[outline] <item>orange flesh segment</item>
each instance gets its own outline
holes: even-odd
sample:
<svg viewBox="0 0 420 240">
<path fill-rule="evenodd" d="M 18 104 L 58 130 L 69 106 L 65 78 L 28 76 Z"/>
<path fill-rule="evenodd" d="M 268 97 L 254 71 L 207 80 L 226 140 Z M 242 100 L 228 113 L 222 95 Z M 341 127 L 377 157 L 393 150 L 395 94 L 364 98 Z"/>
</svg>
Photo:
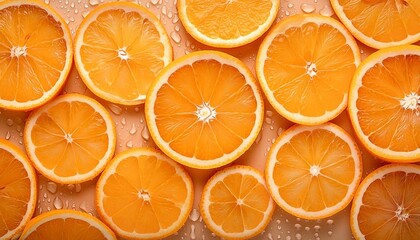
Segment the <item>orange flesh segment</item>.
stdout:
<svg viewBox="0 0 420 240">
<path fill-rule="evenodd" d="M 205 160 L 218 158 L 235 150 L 252 131 L 256 118 L 257 103 L 252 88 L 247 84 L 244 76 L 234 67 L 222 64 L 214 60 L 201 60 L 189 65 L 183 66 L 173 74 L 157 93 L 154 111 L 156 115 L 156 122 L 162 138 L 177 152 L 185 156 Z M 207 104 L 216 111 L 214 120 L 204 121 L 199 120 L 196 113 L 199 106 L 203 106 Z M 191 142 L 196 145 L 191 147 Z"/>
<path fill-rule="evenodd" d="M 361 207 L 357 219 L 360 230 L 366 237 L 366 239 L 417 239 L 420 231 L 420 225 L 418 224 L 420 220 L 420 189 L 420 178 L 419 174 L 409 173 L 398 171 L 387 174 L 383 177 L 372 182 L 364 194 Z M 407 213 L 409 217 L 402 221 L 397 218 L 405 218 Z M 399 212 L 399 207 L 405 208 Z"/>
<path fill-rule="evenodd" d="M 393 57 L 389 57 L 380 63 L 376 64 L 366 72 L 362 80 L 362 85 L 358 91 L 358 98 L 356 102 L 358 120 L 364 134 L 369 137 L 370 141 L 382 148 L 402 152 L 407 152 L 414 151 L 420 147 L 420 120 L 418 110 L 404 109 L 401 105 L 400 101 L 410 94 L 415 94 L 420 95 L 420 78 L 415 76 L 420 76 L 420 56 L 416 55 L 400 55 Z"/>
<path fill-rule="evenodd" d="M 348 187 L 354 179 L 355 170 L 354 161 L 348 144 L 334 134 L 329 131 L 320 129 L 309 132 L 310 131 L 303 132 L 293 137 L 290 142 L 281 147 L 277 154 L 277 159 L 281 159 L 281 162 L 277 162 L 273 170 L 274 182 L 278 187 L 278 191 L 282 198 L 290 205 L 295 208 L 302 208 L 307 211 L 314 212 L 333 206 L 344 199 L 348 191 Z M 311 175 L 311 167 L 319 166 L 319 175 L 315 176 Z M 346 172 L 341 170 L 346 168 Z"/>
<path fill-rule="evenodd" d="M 345 37 L 337 30 L 330 25 L 326 24 L 305 23 L 300 27 L 292 27 L 275 37 L 271 45 L 268 49 L 264 67 L 264 73 L 268 86 L 271 90 L 279 103 L 290 112 L 295 113 L 299 113 L 305 116 L 315 117 L 324 115 L 327 111 L 331 111 L 337 108 L 344 99 L 348 91 L 352 75 L 348 73 L 354 72 L 356 68 L 354 56 L 352 49 L 346 42 Z M 313 77 L 310 73 L 311 65 L 316 68 Z"/>
<path fill-rule="evenodd" d="M 168 163 L 157 159 L 155 156 L 140 156 L 138 157 L 130 157 L 126 159 L 117 166 L 114 174 L 110 175 L 104 187 L 104 197 L 103 202 L 104 210 L 116 225 L 123 230 L 128 232 L 145 233 L 154 233 L 171 226 L 179 217 L 181 210 L 180 208 L 188 198 L 187 188 L 183 179 L 176 173 L 176 169 Z M 144 200 L 150 197 L 150 201 Z"/>
<path fill-rule="evenodd" d="M 56 83 L 66 63 L 66 55 L 67 49 L 63 31 L 59 22 L 58 22 L 44 10 L 35 6 L 22 4 L 19 7 L 13 6 L 0 10 L 0 22 L 3 27 L 0 33 L 0 70 L 3 74 L 0 78 L 0 89 L 2 89 L 2 98 L 12 101 L 24 102 L 41 98 L 43 94 L 51 89 Z"/>
<path fill-rule="evenodd" d="M 48 109 L 48 111 L 41 114 L 34 126 L 31 135 L 32 140 L 35 147 L 35 153 L 42 162 L 43 166 L 54 171 L 58 176 L 67 177 L 87 173 L 96 167 L 105 154 L 108 149 L 109 141 L 106 125 L 102 116 L 94 109 L 86 103 L 78 102 L 62 102 Z M 66 139 L 71 139 L 70 142 Z"/>
<path fill-rule="evenodd" d="M 108 10 L 100 14 L 97 19 L 89 25 L 84 33 L 83 42 L 80 51 L 81 58 L 84 66 L 94 84 L 103 91 L 120 97 L 126 99 L 133 100 L 137 99 L 140 95 L 145 95 L 152 81 L 164 66 L 163 56 L 157 55 L 164 52 L 164 47 L 160 40 L 160 35 L 154 24 L 137 12 L 131 12 L 120 9 Z M 127 54 L 128 59 L 124 60 L 118 56 L 120 50 L 122 55 Z"/>
</svg>

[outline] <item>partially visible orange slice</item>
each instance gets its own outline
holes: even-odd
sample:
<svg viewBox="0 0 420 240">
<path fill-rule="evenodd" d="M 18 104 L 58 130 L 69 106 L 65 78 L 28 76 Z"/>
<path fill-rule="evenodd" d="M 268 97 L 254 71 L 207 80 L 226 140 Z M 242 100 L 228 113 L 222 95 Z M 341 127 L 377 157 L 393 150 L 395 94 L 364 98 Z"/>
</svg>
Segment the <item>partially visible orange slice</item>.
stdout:
<svg viewBox="0 0 420 240">
<path fill-rule="evenodd" d="M 44 104 L 58 94 L 65 82 L 71 68 L 73 57 L 72 37 L 69 29 L 64 19 L 50 6 L 40 1 L 22 1 L 2 1 L 0 4 L 0 107 L 8 109 L 19 110 L 30 110 Z"/>
</svg>

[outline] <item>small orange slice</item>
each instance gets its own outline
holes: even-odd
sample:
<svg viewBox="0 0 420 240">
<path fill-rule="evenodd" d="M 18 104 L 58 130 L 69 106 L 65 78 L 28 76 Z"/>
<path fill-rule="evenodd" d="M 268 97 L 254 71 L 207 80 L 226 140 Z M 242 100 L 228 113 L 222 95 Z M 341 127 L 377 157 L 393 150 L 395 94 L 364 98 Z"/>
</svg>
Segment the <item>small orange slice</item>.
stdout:
<svg viewBox="0 0 420 240">
<path fill-rule="evenodd" d="M 155 15 L 141 5 L 130 2 L 113 2 L 102 4 L 96 7 L 84 18 L 77 31 L 75 38 L 75 64 L 83 81 L 92 92 L 103 99 L 119 104 L 134 105 L 144 102 L 147 91 L 161 69 L 172 60 L 172 47 L 168 36 L 162 24 Z"/>
<path fill-rule="evenodd" d="M 392 47 L 380 50 L 372 54 L 364 60 L 357 70 L 350 88 L 348 109 L 351 121 L 356 134 L 366 148 L 373 154 L 382 159 L 393 162 L 415 162 L 420 161 L 420 46 L 413 46 L 408 45 L 402 46 Z"/>
<path fill-rule="evenodd" d="M 314 125 L 326 122 L 336 117 L 346 108 L 349 87 L 354 73 L 361 60 L 358 46 L 351 35 L 340 22 L 332 18 L 316 14 L 298 14 L 285 18 L 276 24 L 267 35 L 259 48 L 256 63 L 256 72 L 262 88 L 268 100 L 278 113 L 293 122 L 306 125 Z"/>
<path fill-rule="evenodd" d="M 249 166 L 241 165 L 236 165 L 226 168 L 215 173 L 207 182 L 204 187 L 200 203 L 200 211 L 206 226 L 218 236 L 227 239 L 247 239 L 257 235 L 263 231 L 270 221 L 274 210 L 274 203 L 266 187 L 263 175 L 257 170 Z"/>
<path fill-rule="evenodd" d="M 50 6 L 40 1 L 20 1 L 2 1 L 0 4 L 0 107 L 8 109 L 19 110 L 29 110 L 38 107 L 53 98 L 60 90 L 64 84 L 71 68 L 73 56 L 72 39 L 69 28 L 63 18 Z"/>
<path fill-rule="evenodd" d="M 186 171 L 177 163 L 159 151 L 149 148 L 135 148 L 119 153 L 109 164 L 102 174 L 97 183 L 96 194 L 96 200 L 97 210 L 102 219 L 106 223 L 121 237 L 131 239 L 161 239 L 174 233 L 180 229 L 186 221 L 192 208 L 194 194 L 192 180 Z"/>
<path fill-rule="evenodd" d="M 362 160 L 358 147 L 351 137 L 340 127 L 331 123 L 326 123 L 321 125 L 313 126 L 294 125 L 282 133 L 271 147 L 267 158 L 265 174 L 268 188 L 273 198 L 281 208 L 293 215 L 307 219 L 319 219 L 331 216 L 345 208 L 351 201 L 362 176 Z"/>
<path fill-rule="evenodd" d="M 415 240 L 419 239 L 420 227 L 420 166 L 412 164 L 388 164 L 373 171 L 362 181 L 355 195 L 350 215 L 351 228 L 355 239 L 373 240 L 382 239 L 394 239 Z"/>
<path fill-rule="evenodd" d="M 26 226 L 19 240 L 50 240 L 67 239 L 90 240 L 115 240 L 117 239 L 114 233 L 103 223 L 98 219 L 86 213 L 74 210 L 69 210 L 55 210 L 44 213 L 32 219 Z"/>
<path fill-rule="evenodd" d="M 37 198 L 37 184 L 36 173 L 26 155 L 16 146 L 6 140 L 0 139 L 0 220 L 0 239 L 11 239 L 19 235 L 28 221 L 31 219 L 35 209 Z"/>
<path fill-rule="evenodd" d="M 40 108 L 31 113 L 26 122 L 24 133 L 25 148 L 36 169 L 46 177 L 55 182 L 68 184 L 85 182 L 92 179 L 101 173 L 107 163 L 113 156 L 116 145 L 116 134 L 115 125 L 109 113 L 100 103 L 93 99 L 83 95 L 74 93 L 62 95 Z"/>
<path fill-rule="evenodd" d="M 263 116 L 263 100 L 256 81 L 252 74 L 245 64 L 238 59 L 222 52 L 214 51 L 198 51 L 179 58 L 170 64 L 161 72 L 149 91 L 145 106 L 145 116 L 151 135 L 160 149 L 173 159 L 185 165 L 196 168 L 215 168 L 226 164 L 235 160 L 250 147 L 261 129 Z"/>
</svg>

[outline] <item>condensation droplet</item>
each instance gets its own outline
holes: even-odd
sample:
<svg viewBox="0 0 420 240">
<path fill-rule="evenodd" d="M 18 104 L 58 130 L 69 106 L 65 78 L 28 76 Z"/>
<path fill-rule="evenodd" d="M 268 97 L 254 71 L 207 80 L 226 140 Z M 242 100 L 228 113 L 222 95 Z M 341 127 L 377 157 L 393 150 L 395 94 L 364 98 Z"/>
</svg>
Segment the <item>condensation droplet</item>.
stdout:
<svg viewBox="0 0 420 240">
<path fill-rule="evenodd" d="M 11 137 L 11 135 L 9 131 L 7 131 L 5 137 L 6 140 L 9 140 Z"/>
<path fill-rule="evenodd" d="M 262 137 L 262 131 L 260 131 L 260 132 L 255 140 L 255 144 L 256 142 L 258 144 L 260 141 Z"/>
<path fill-rule="evenodd" d="M 133 123 L 130 130 L 129 131 L 130 134 L 133 135 L 137 132 L 137 129 L 134 123 Z"/>
<path fill-rule="evenodd" d="M 75 185 L 73 184 L 69 184 L 68 186 L 67 184 L 67 189 L 71 191 L 73 191 L 75 187 Z"/>
<path fill-rule="evenodd" d="M 200 215 L 200 214 L 198 210 L 194 208 L 194 210 L 193 208 L 189 216 L 190 220 L 195 222 L 196 221 L 199 219 Z"/>
<path fill-rule="evenodd" d="M 133 146 L 133 144 L 132 140 L 128 140 L 130 141 L 127 141 L 126 146 L 130 148 L 134 147 Z"/>
<path fill-rule="evenodd" d="M 299 233 L 298 232 L 295 236 L 297 240 L 301 240 L 302 239 L 302 235 Z"/>
<path fill-rule="evenodd" d="M 288 3 L 287 6 L 289 8 L 293 8 L 295 6 L 291 3 Z"/>
<path fill-rule="evenodd" d="M 90 12 L 86 11 L 81 13 L 83 18 L 85 18 L 89 13 Z"/>
<path fill-rule="evenodd" d="M 267 110 L 266 113 L 267 118 L 268 117 L 272 117 L 273 116 L 273 112 L 271 110 Z"/>
<path fill-rule="evenodd" d="M 78 193 L 80 192 L 82 187 L 81 188 L 81 183 L 80 185 L 79 183 L 75 185 L 75 192 Z"/>
<path fill-rule="evenodd" d="M 174 15 L 173 20 L 172 18 L 172 23 L 174 23 L 174 24 L 178 22 L 179 20 L 179 19 L 178 15 Z"/>
<path fill-rule="evenodd" d="M 48 4 L 50 3 L 50 0 L 44 0 L 45 3 Z"/>
<path fill-rule="evenodd" d="M 126 125 L 126 118 L 124 117 L 121 119 L 121 123 L 123 126 Z"/>
<path fill-rule="evenodd" d="M 288 16 L 290 15 L 290 12 L 289 11 L 285 11 L 285 15 Z"/>
<path fill-rule="evenodd" d="M 62 209 L 63 207 L 63 203 L 61 199 L 60 197 L 59 199 L 58 195 L 54 200 L 53 204 L 56 209 Z"/>
<path fill-rule="evenodd" d="M 87 209 L 86 202 L 84 201 L 79 205 L 79 209 L 82 210 L 82 211 L 87 213 L 88 211 L 88 207 Z"/>
<path fill-rule="evenodd" d="M 190 227 L 191 230 L 190 235 L 190 239 L 196 239 L 195 226 L 193 223 Z"/>
<path fill-rule="evenodd" d="M 300 7 L 303 12 L 306 13 L 311 13 L 315 11 L 315 6 L 311 4 L 303 3 Z"/>
<path fill-rule="evenodd" d="M 113 113 L 117 115 L 121 115 L 123 111 L 123 109 L 119 106 L 115 104 L 110 103 L 107 105 L 108 107 L 111 111 Z"/>
<path fill-rule="evenodd" d="M 141 135 L 144 140 L 148 141 L 150 138 L 150 134 L 148 129 L 147 126 L 144 126 L 141 132 Z"/>
<path fill-rule="evenodd" d="M 73 1 L 70 5 L 71 8 L 74 8 L 75 7 L 75 3 Z"/>
<path fill-rule="evenodd" d="M 162 6 L 161 11 L 163 15 L 166 15 L 167 14 L 167 10 L 166 6 Z"/>
<path fill-rule="evenodd" d="M 321 226 L 319 225 L 316 225 L 315 224 L 314 229 L 317 233 L 321 228 Z"/>
<path fill-rule="evenodd" d="M 297 224 L 299 223 L 295 224 L 294 226 L 296 230 L 300 230 L 302 226 L 300 225 L 302 224 Z"/>
<path fill-rule="evenodd" d="M 48 195 L 47 193 L 44 193 L 43 196 L 45 199 L 49 196 Z"/>
<path fill-rule="evenodd" d="M 265 121 L 266 123 L 270 125 L 271 123 L 272 125 L 273 121 L 271 118 L 267 117 L 266 116 Z"/>
<path fill-rule="evenodd" d="M 13 119 L 8 118 L 6 121 L 6 122 L 8 126 L 12 126 L 14 123 Z"/>
<path fill-rule="evenodd" d="M 97 0 L 89 0 L 89 4 L 92 6 L 95 6 L 99 4 L 99 1 Z"/>
<path fill-rule="evenodd" d="M 277 135 L 279 136 L 280 135 L 284 132 L 284 129 L 280 127 L 279 127 L 277 131 Z"/>
<path fill-rule="evenodd" d="M 305 227 L 305 229 L 304 227 L 305 231 L 309 231 L 310 229 L 310 227 Z"/>
<path fill-rule="evenodd" d="M 172 31 L 170 34 L 170 36 L 173 40 L 175 43 L 179 43 L 181 42 L 181 38 L 180 34 L 175 31 Z"/>
<path fill-rule="evenodd" d="M 330 237 L 333 233 L 332 231 L 328 231 L 327 233 Z"/>
<path fill-rule="evenodd" d="M 328 222 L 327 223 L 328 225 L 332 225 L 334 222 L 334 220 L 330 219 L 326 221 Z"/>
<path fill-rule="evenodd" d="M 57 190 L 57 184 L 53 182 L 48 182 L 46 186 L 46 188 L 50 193 L 55 194 Z"/>
<path fill-rule="evenodd" d="M 331 16 L 335 13 L 334 12 L 332 8 L 328 5 L 325 5 L 319 12 L 321 15 L 330 17 Z"/>
<path fill-rule="evenodd" d="M 151 0 L 151 3 L 155 5 L 157 4 L 159 0 Z"/>
</svg>

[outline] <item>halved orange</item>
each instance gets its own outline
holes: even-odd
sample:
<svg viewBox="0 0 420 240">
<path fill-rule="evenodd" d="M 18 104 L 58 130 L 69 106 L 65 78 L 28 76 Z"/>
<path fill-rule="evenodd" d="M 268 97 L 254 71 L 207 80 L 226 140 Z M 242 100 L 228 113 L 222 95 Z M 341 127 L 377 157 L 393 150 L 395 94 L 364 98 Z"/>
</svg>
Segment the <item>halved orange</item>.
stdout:
<svg viewBox="0 0 420 240">
<path fill-rule="evenodd" d="M 207 227 L 218 236 L 227 239 L 248 239 L 261 233 L 271 220 L 275 205 L 266 187 L 263 174 L 257 170 L 249 166 L 243 165 L 234 165 L 216 172 L 207 182 L 204 187 L 200 203 L 200 212 Z"/>
<path fill-rule="evenodd" d="M 159 75 L 149 91 L 145 105 L 145 116 L 151 135 L 160 149 L 173 159 L 185 165 L 196 168 L 215 168 L 226 164 L 235 160 L 251 146 L 261 129 L 263 116 L 263 100 L 256 81 L 252 74 L 245 64 L 238 59 L 225 53 L 216 51 L 197 51 L 179 58 L 167 66 Z"/>
<path fill-rule="evenodd" d="M 177 8 L 180 19 L 188 33 L 193 37 L 200 42 L 211 46 L 227 48 L 242 46 L 255 40 L 266 32 L 276 19 L 280 4 L 280 0 L 260 0 L 258 1 L 250 0 L 177 0 Z"/>
<path fill-rule="evenodd" d="M 356 134 L 366 148 L 372 153 L 382 159 L 393 162 L 416 162 L 420 160 L 420 46 L 413 46 L 408 45 L 402 46 L 392 47 L 380 50 L 372 54 L 364 60 L 357 70 L 350 88 L 348 109 L 351 121 Z"/>
<path fill-rule="evenodd" d="M 267 157 L 265 174 L 268 188 L 273 198 L 281 208 L 295 216 L 307 219 L 320 219 L 334 215 L 346 207 L 351 201 L 362 176 L 362 161 L 359 149 L 351 136 L 340 127 L 332 123 L 326 123 L 315 126 L 294 125 L 282 133 L 271 147 Z"/>
<path fill-rule="evenodd" d="M 69 29 L 64 19 L 50 6 L 40 1 L 31 1 L 15 0 L 11 1 L 7 0 L 0 3 L 0 107 L 8 109 L 19 110 L 30 110 L 44 104 L 58 94 L 65 82 L 71 68 L 73 57 L 72 37 Z"/>
<path fill-rule="evenodd" d="M 83 81 L 92 92 L 103 99 L 119 104 L 134 105 L 144 102 L 148 90 L 159 71 L 171 61 L 173 53 L 171 43 L 163 25 L 152 12 L 138 4 L 130 2 L 112 2 L 98 5 L 84 18 L 77 31 L 75 38 L 75 64 Z"/>
<path fill-rule="evenodd" d="M 11 239 L 14 237 L 19 236 L 27 222 L 30 220 L 35 210 L 37 198 L 37 182 L 36 173 L 27 157 L 22 150 L 7 140 L 0 139 L 0 220 L 0 239 Z"/>
<path fill-rule="evenodd" d="M 19 240 L 53 240 L 64 239 L 109 240 L 115 240 L 117 239 L 114 233 L 103 223 L 98 219 L 90 215 L 90 214 L 74 210 L 67 209 L 63 210 L 53 210 L 49 212 L 46 212 L 33 218 L 26 226 Z"/>
<path fill-rule="evenodd" d="M 388 164 L 371 172 L 361 183 L 354 198 L 350 216 L 351 228 L 355 239 L 364 239 L 368 240 L 385 239 L 394 239 L 415 240 L 419 238 L 420 228 L 420 194 L 420 166 L 412 164 Z"/>
<path fill-rule="evenodd" d="M 353 74 L 360 62 L 361 57 L 358 46 L 351 35 L 340 22 L 332 18 L 316 14 L 298 14 L 283 19 L 275 25 L 265 38 L 258 51 L 256 62 L 256 72 L 262 88 L 268 100 L 278 113 L 293 122 L 306 125 L 314 125 L 326 122 L 336 117 L 346 108 L 349 87 Z"/>
<path fill-rule="evenodd" d="M 37 170 L 46 177 L 55 182 L 68 184 L 85 182 L 92 179 L 101 173 L 107 163 L 113 156 L 116 145 L 116 133 L 115 124 L 109 113 L 100 103 L 93 99 L 83 95 L 75 93 L 62 95 L 40 108 L 32 112 L 27 119 L 24 130 L 24 137 L 25 147 L 28 155 Z"/>
<path fill-rule="evenodd" d="M 187 220 L 192 207 L 194 197 L 192 180 L 183 167 L 156 149 L 142 147 L 144 148 L 134 148 L 121 152 L 111 161 L 98 180 L 96 190 L 96 202 L 97 210 L 102 219 L 106 223 L 121 237 L 131 239 L 161 239 L 174 233 L 180 229 Z"/>
<path fill-rule="evenodd" d="M 339 19 L 352 33 L 358 40 L 369 46 L 378 49 L 393 46 L 413 43 L 420 40 L 420 2 L 416 0 L 330 0 L 332 6 Z"/>
</svg>

